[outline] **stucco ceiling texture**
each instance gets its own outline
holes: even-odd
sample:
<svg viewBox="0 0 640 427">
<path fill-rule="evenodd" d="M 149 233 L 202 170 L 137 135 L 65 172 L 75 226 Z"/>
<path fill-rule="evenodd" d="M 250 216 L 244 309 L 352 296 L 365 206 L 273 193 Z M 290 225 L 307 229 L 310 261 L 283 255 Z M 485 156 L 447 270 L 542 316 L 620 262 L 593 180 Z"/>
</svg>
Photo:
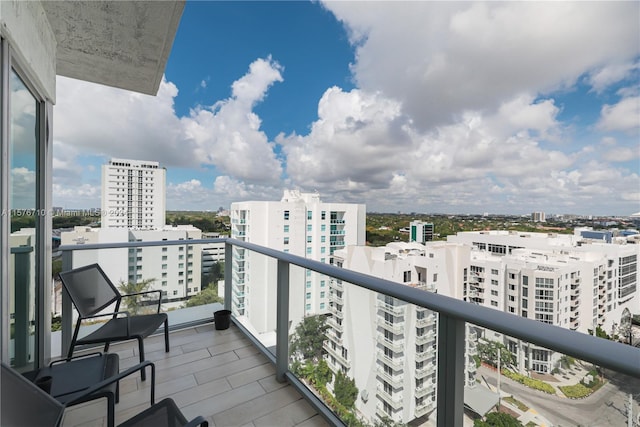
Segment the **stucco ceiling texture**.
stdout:
<svg viewBox="0 0 640 427">
<path fill-rule="evenodd" d="M 44 1 L 43 5 L 58 44 L 56 74 L 148 94 L 155 95 L 159 87 L 172 46 L 184 7 L 185 1 Z"/>
</svg>

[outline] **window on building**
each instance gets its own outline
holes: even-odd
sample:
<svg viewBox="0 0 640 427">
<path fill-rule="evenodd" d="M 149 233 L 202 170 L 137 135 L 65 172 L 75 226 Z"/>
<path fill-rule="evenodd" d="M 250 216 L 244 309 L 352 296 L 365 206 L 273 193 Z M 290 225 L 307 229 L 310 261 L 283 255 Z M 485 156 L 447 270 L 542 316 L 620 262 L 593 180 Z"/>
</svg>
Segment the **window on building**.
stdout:
<svg viewBox="0 0 640 427">
<path fill-rule="evenodd" d="M 306 293 L 306 297 L 307 301 L 309 299 L 311 299 L 311 293 L 309 292 Z"/>
<path fill-rule="evenodd" d="M 411 271 L 404 271 L 403 274 L 403 281 L 406 283 L 411 281 Z"/>
<path fill-rule="evenodd" d="M 284 232 L 287 233 L 289 232 L 289 225 L 284 225 Z"/>
<path fill-rule="evenodd" d="M 312 220 L 312 211 L 307 211 L 307 220 Z"/>
<path fill-rule="evenodd" d="M 321 231 L 324 232 L 326 231 L 326 226 L 327 225 L 323 224 L 321 226 Z"/>
<path fill-rule="evenodd" d="M 289 220 L 289 210 L 285 210 L 284 213 L 284 220 Z"/>
</svg>

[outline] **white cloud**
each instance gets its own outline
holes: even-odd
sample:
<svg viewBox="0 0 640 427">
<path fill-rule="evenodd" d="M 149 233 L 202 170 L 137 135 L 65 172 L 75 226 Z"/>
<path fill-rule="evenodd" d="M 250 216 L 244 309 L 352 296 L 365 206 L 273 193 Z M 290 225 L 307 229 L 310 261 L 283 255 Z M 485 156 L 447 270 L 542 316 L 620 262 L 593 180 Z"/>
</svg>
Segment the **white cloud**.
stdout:
<svg viewBox="0 0 640 427">
<path fill-rule="evenodd" d="M 352 35 L 352 41 L 357 42 L 356 61 L 352 68 L 359 88 L 369 91 L 381 91 L 385 96 L 401 101 L 404 109 L 415 121 L 416 126 L 424 130 L 436 124 L 448 123 L 466 110 L 492 110 L 520 93 L 545 93 L 572 85 L 585 72 L 602 69 L 607 63 L 627 63 L 637 55 L 640 30 L 637 21 L 640 10 L 637 2 L 404 2 L 400 8 L 395 2 L 371 2 L 364 7 L 360 2 L 328 2 L 324 3 L 345 25 Z"/>
<path fill-rule="evenodd" d="M 600 129 L 606 131 L 621 131 L 638 133 L 640 130 L 640 96 L 623 98 L 618 104 L 611 105 L 603 105 L 601 112 L 601 116 L 597 126 Z"/>
<path fill-rule="evenodd" d="M 85 156 L 136 158 L 159 161 L 164 167 L 211 171 L 211 176 L 167 185 L 168 208 L 210 209 L 239 200 L 279 200 L 285 187 L 319 191 L 324 201 L 366 202 L 369 210 L 443 212 L 527 212 L 543 209 L 550 212 L 604 213 L 611 209 L 631 210 L 640 186 L 639 174 L 611 166 L 637 157 L 637 147 L 619 135 L 598 135 L 597 131 L 638 133 L 638 87 L 629 86 L 617 92 L 620 102 L 602 107 L 600 121 L 592 124 L 593 140 L 573 140 L 573 122 L 561 122 L 564 107 L 556 95 L 571 92 L 578 81 L 591 85 L 594 99 L 616 85 L 637 73 L 640 3 L 506 2 L 367 2 L 327 2 L 324 6 L 343 22 L 357 53 L 351 68 L 358 88 L 348 91 L 335 87 L 328 88 L 318 102 L 318 117 L 307 134 L 281 134 L 272 142 L 261 129 L 261 119 L 254 111 L 275 83 L 284 82 L 282 66 L 269 57 L 255 60 L 232 85 L 230 96 L 211 105 L 194 106 L 187 117 L 178 117 L 172 105 L 179 91 L 173 83 L 164 81 L 156 98 L 61 78 L 58 82 L 59 100 L 55 109 L 54 182 L 56 199 L 73 200 L 69 187 L 82 182 L 86 169 L 77 166 Z M 85 184 L 76 188 L 74 197 L 99 198 L 99 187 Z"/>
<path fill-rule="evenodd" d="M 263 99 L 269 87 L 274 83 L 282 80 L 280 66 L 270 59 L 257 59 L 250 65 L 248 73 L 233 84 L 231 97 L 209 106 L 196 106 L 187 117 L 178 118 L 173 107 L 178 91 L 174 84 L 163 79 L 157 97 L 143 95 L 62 77 L 58 78 L 58 102 L 55 107 L 54 162 L 54 182 L 63 183 L 72 187 L 80 184 L 83 171 L 78 153 L 84 156 L 103 156 L 106 160 L 111 157 L 139 159 L 157 161 L 165 167 L 197 168 L 208 165 L 241 181 L 277 185 L 283 168 L 274 152 L 274 145 L 260 129 L 260 119 L 251 109 Z M 57 193 L 55 203 L 71 202 Z M 172 193 L 171 197 L 181 197 L 179 193 Z"/>
<path fill-rule="evenodd" d="M 628 78 L 632 73 L 640 68 L 640 63 L 636 62 L 625 62 L 627 63 L 615 64 L 609 64 L 590 73 L 587 80 L 595 92 L 600 93 L 612 85 Z"/>
</svg>

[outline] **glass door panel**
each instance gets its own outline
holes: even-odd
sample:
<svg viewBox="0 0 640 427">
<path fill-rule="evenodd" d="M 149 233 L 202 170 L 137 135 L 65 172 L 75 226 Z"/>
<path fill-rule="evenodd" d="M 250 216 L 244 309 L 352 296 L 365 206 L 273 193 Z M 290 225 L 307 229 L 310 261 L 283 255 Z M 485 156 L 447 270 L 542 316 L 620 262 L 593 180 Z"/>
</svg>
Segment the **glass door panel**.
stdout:
<svg viewBox="0 0 640 427">
<path fill-rule="evenodd" d="M 37 295 L 36 291 L 37 245 L 36 233 L 38 208 L 36 201 L 37 189 L 36 171 L 38 139 L 37 100 L 12 68 L 10 77 L 9 124 L 9 163 L 10 167 L 9 190 L 9 200 L 11 231 L 9 239 L 10 255 L 9 281 L 10 285 L 10 354 L 11 364 L 19 370 L 27 370 L 33 368 L 36 354 L 36 313 Z"/>
</svg>

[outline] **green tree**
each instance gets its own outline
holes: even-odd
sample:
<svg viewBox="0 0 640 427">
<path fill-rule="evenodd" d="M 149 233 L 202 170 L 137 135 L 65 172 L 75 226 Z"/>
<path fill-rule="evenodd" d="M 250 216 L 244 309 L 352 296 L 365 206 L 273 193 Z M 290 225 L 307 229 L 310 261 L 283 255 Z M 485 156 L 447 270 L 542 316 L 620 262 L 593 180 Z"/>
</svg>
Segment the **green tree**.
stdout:
<svg viewBox="0 0 640 427">
<path fill-rule="evenodd" d="M 211 265 L 207 271 L 202 273 L 201 280 L 203 290 L 204 289 L 212 285 L 217 286 L 217 281 L 224 279 L 224 262 L 220 261 Z"/>
<path fill-rule="evenodd" d="M 224 299 L 218 296 L 218 292 L 217 285 L 206 288 L 199 293 L 193 296 L 185 303 L 185 307 L 191 307 L 215 303 L 223 303 Z"/>
<path fill-rule="evenodd" d="M 152 278 L 136 282 L 127 282 L 121 281 L 118 286 L 119 289 L 122 294 L 127 295 L 134 294 L 147 291 L 156 279 Z M 142 313 L 142 308 L 148 306 L 149 300 L 142 296 L 137 295 L 131 297 L 123 298 L 124 308 L 133 315 Z"/>
<path fill-rule="evenodd" d="M 322 359 L 324 352 L 323 347 L 323 343 L 326 339 L 325 333 L 329 326 L 326 323 L 326 319 L 323 315 L 306 316 L 297 326 L 293 334 L 290 339 L 290 356 L 295 359 L 318 362 Z"/>
<path fill-rule="evenodd" d="M 515 361 L 515 357 L 503 344 L 496 341 L 490 341 L 486 342 L 478 342 L 477 347 L 478 355 L 480 359 L 492 365 L 497 367 L 498 354 L 498 350 L 500 350 L 500 359 L 501 367 L 506 367 L 513 364 Z"/>
<path fill-rule="evenodd" d="M 609 339 L 611 339 L 609 335 L 606 333 L 604 329 L 603 329 L 599 326 L 597 326 L 596 329 L 596 336 L 600 338 Z M 593 331 L 592 329 L 588 329 L 588 334 L 593 335 Z"/>
<path fill-rule="evenodd" d="M 355 381 L 342 373 L 342 371 L 338 371 L 335 377 L 334 390 L 335 399 L 345 407 L 349 409 L 353 408 L 358 395 L 358 389 L 355 384 Z"/>
<path fill-rule="evenodd" d="M 485 420 L 476 419 L 474 422 L 474 427 L 523 427 L 522 423 L 517 419 L 511 415 L 506 413 L 500 412 L 490 412 L 485 418 Z"/>
</svg>

